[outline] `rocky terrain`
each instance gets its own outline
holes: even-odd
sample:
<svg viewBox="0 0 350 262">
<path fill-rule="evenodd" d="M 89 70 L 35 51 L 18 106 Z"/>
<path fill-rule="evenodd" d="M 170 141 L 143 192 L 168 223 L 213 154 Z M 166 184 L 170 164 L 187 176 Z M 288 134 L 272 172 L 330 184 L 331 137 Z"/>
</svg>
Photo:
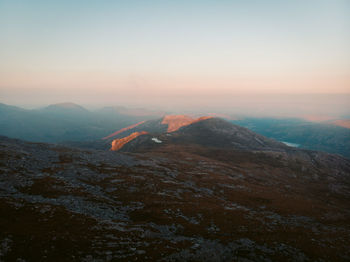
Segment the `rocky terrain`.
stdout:
<svg viewBox="0 0 350 262">
<path fill-rule="evenodd" d="M 292 148 L 216 118 L 212 118 L 185 126 L 174 132 L 150 132 L 157 131 L 155 122 L 142 124 L 150 127 L 147 134 L 139 136 L 125 145 L 118 151 L 77 148 L 51 144 L 33 143 L 0 137 L 0 261 L 350 261 L 350 161 L 337 155 Z M 127 132 L 143 131 L 131 129 Z"/>
</svg>

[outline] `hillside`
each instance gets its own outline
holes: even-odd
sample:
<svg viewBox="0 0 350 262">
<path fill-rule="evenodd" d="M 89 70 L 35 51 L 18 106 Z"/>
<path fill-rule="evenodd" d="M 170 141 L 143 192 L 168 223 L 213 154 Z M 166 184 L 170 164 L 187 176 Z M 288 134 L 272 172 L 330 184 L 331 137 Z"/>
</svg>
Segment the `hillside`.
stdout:
<svg viewBox="0 0 350 262">
<path fill-rule="evenodd" d="M 315 123 L 297 119 L 285 119 L 263 118 L 246 118 L 244 119 L 231 121 L 231 122 L 248 128 L 253 131 L 265 136 L 278 140 L 296 144 L 305 149 L 318 150 L 342 155 L 350 159 L 350 129 L 345 127 L 337 126 L 332 123 L 324 122 L 326 123 Z"/>
<path fill-rule="evenodd" d="M 0 218 L 0 259 L 8 261 L 101 261 L 346 261 L 350 259 L 349 245 L 350 241 L 350 161 L 339 156 L 313 151 L 295 149 L 219 119 L 212 118 L 187 125 L 173 132 L 140 135 L 117 151 L 70 148 L 52 144 L 32 143 L 0 137 L 0 213 L 5 215 Z M 153 126 L 146 122 L 144 126 Z"/>
</svg>

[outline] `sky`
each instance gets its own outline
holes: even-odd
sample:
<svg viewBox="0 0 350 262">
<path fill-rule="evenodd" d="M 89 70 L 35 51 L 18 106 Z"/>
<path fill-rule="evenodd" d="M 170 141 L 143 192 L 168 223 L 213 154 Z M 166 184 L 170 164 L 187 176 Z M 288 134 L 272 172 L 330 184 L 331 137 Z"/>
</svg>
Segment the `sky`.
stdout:
<svg viewBox="0 0 350 262">
<path fill-rule="evenodd" d="M 206 107 L 232 111 L 236 104 L 241 104 L 241 109 L 254 111 L 254 104 L 267 105 L 273 103 L 277 108 L 263 110 L 278 111 L 284 107 L 285 111 L 292 110 L 296 99 L 313 114 L 327 106 L 332 105 L 328 110 L 343 114 L 350 113 L 349 96 L 350 90 L 350 0 L 205 0 L 149 1 L 71 0 L 0 0 L 0 102 L 31 107 L 66 101 L 76 102 L 88 106 L 119 105 L 165 107 Z M 308 107 L 302 103 L 311 103 Z"/>
</svg>

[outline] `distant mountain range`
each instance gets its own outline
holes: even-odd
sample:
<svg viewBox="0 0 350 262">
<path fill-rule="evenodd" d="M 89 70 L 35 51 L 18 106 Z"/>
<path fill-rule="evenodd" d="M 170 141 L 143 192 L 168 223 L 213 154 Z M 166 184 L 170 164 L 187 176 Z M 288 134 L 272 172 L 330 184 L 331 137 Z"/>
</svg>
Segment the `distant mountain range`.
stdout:
<svg viewBox="0 0 350 262">
<path fill-rule="evenodd" d="M 98 148 L 110 148 L 112 140 L 101 141 L 101 138 L 107 137 L 122 130 L 124 135 L 143 131 L 160 133 L 169 127 L 165 124 L 171 116 L 161 111 L 151 111 L 144 109 L 129 109 L 122 107 L 105 107 L 93 112 L 73 103 L 62 103 L 35 110 L 27 110 L 17 107 L 0 104 L 0 135 L 32 141 L 41 142 L 62 143 L 72 146 Z M 257 133 L 291 145 L 297 145 L 302 148 L 340 154 L 350 159 L 350 129 L 339 125 L 346 126 L 348 120 L 328 121 L 318 123 L 297 119 L 263 118 L 245 118 L 228 121 L 247 128 Z M 186 116 L 175 120 L 171 119 L 171 128 L 175 129 L 185 123 L 191 123 L 193 118 Z M 124 132 L 129 125 L 134 128 L 128 128 L 128 132 Z M 211 113 L 210 117 L 218 115 Z M 141 127 L 136 125 L 142 123 Z M 115 136 L 116 139 L 122 136 Z M 221 115 L 227 118 L 229 116 Z"/>
<path fill-rule="evenodd" d="M 319 122 L 311 122 L 299 119 L 261 118 L 245 118 L 240 120 L 232 120 L 231 122 L 248 128 L 253 131 L 276 140 L 296 144 L 302 148 L 323 151 L 331 153 L 336 153 L 344 156 L 350 158 L 350 129 L 345 127 L 334 125 L 333 121 Z M 343 124 L 347 122 L 345 119 L 340 122 Z"/>
<path fill-rule="evenodd" d="M 0 104 L 0 134 L 14 138 L 18 138 L 30 141 L 43 142 L 49 142 L 54 143 L 66 141 L 84 141 L 95 140 L 105 136 L 117 129 L 144 120 L 160 117 L 161 112 L 150 111 L 144 110 L 143 114 L 137 115 L 134 109 L 129 110 L 122 107 L 108 107 L 94 111 L 90 111 L 78 105 L 71 103 L 62 103 L 49 106 L 41 109 L 27 110 L 17 107 Z"/>
</svg>

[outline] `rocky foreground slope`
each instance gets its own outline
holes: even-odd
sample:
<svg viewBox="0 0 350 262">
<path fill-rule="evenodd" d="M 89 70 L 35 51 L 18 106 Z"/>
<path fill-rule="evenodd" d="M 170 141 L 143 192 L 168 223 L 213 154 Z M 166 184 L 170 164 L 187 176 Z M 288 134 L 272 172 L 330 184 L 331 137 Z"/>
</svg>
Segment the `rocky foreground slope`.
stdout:
<svg viewBox="0 0 350 262">
<path fill-rule="evenodd" d="M 272 140 L 268 140 L 251 132 L 238 139 L 241 130 L 214 119 L 209 119 L 182 128 L 170 134 L 150 134 L 139 136 L 120 151 L 78 149 L 48 144 L 32 143 L 0 137 L 0 261 L 350 261 L 350 161 L 339 156 L 310 151 L 292 149 Z M 217 134 L 227 134 L 221 138 Z M 206 134 L 202 139 L 197 137 Z"/>
</svg>

